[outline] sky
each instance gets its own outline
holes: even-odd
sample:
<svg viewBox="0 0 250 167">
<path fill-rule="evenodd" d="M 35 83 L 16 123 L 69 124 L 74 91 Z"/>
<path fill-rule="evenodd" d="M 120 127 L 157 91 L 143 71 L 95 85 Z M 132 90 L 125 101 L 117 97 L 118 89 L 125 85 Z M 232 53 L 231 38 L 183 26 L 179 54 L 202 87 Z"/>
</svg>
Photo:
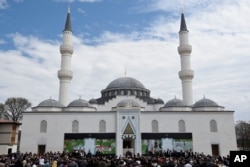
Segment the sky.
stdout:
<svg viewBox="0 0 250 167">
<path fill-rule="evenodd" d="M 177 51 L 179 43 L 179 33 L 181 12 L 184 12 L 189 35 L 190 45 L 192 45 L 191 62 L 191 67 L 194 72 L 193 87 L 193 98 L 195 102 L 205 97 L 214 101 L 227 110 L 235 111 L 234 116 L 235 121 L 250 121 L 250 24 L 249 20 L 250 12 L 250 0 L 244 0 L 125 0 L 22 0 L 0 0 L 0 103 L 4 103 L 9 97 L 22 97 L 27 99 L 31 102 L 33 107 L 38 105 L 42 101 L 50 98 L 58 100 L 59 88 L 59 80 L 56 73 L 60 68 L 61 57 L 59 48 L 62 42 L 62 32 L 64 28 L 68 9 L 70 6 L 74 52 L 71 67 L 74 74 L 71 85 L 70 101 L 80 98 L 87 100 L 101 97 L 100 91 L 106 88 L 109 83 L 117 78 L 127 76 L 138 79 L 150 91 L 153 98 L 161 98 L 165 103 L 174 98 L 182 99 L 181 81 L 178 76 L 180 69 L 180 56 Z"/>
</svg>

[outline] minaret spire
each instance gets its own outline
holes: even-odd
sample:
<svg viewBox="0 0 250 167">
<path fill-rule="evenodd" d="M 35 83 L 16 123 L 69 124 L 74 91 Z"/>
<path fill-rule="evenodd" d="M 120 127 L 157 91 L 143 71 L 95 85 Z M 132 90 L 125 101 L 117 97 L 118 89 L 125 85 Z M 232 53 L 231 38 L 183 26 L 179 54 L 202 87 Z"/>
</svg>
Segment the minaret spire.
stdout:
<svg viewBox="0 0 250 167">
<path fill-rule="evenodd" d="M 193 70 L 191 68 L 190 55 L 192 51 L 192 48 L 190 44 L 189 43 L 189 36 L 188 34 L 189 32 L 187 28 L 185 20 L 184 14 L 182 11 L 181 16 L 181 21 L 179 35 L 179 43 L 178 52 L 180 56 L 181 60 L 181 71 L 179 71 L 179 78 L 181 79 L 182 83 L 182 90 L 183 100 L 186 105 L 192 105 L 193 103 L 193 98 L 192 81 L 194 74 Z"/>
<path fill-rule="evenodd" d="M 71 81 L 73 77 L 73 73 L 71 70 L 71 59 L 74 49 L 73 50 L 72 39 L 72 33 L 70 17 L 70 9 L 68 9 L 68 11 L 65 26 L 63 33 L 63 41 L 61 47 L 60 45 L 61 61 L 61 68 L 58 72 L 58 77 L 60 81 L 59 96 L 59 102 L 65 106 L 67 106 L 69 102 L 70 86 Z"/>
<path fill-rule="evenodd" d="M 65 25 L 64 31 L 71 31 L 72 32 L 71 24 L 70 15 L 70 7 L 68 7 L 68 11 Z"/>
<path fill-rule="evenodd" d="M 182 11 L 181 18 L 180 31 L 180 32 L 183 31 L 188 31 L 185 20 L 184 14 Z"/>
</svg>

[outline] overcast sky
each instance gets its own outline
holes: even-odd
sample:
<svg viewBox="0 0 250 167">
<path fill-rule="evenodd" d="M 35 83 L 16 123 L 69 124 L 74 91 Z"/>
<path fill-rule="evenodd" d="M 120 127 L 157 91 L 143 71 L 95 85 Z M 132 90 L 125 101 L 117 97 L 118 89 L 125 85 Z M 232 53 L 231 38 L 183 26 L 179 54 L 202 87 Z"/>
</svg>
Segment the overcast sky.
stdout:
<svg viewBox="0 0 250 167">
<path fill-rule="evenodd" d="M 193 88 L 194 102 L 206 97 L 216 102 L 227 110 L 235 110 L 235 121 L 242 120 L 250 121 L 250 0 L 244 0 L 122 0 L 44 0 L 40 1 L 28 0 L 0 0 L 0 78 L 0 102 L 4 103 L 8 97 L 23 97 L 28 99 L 35 107 L 43 100 L 51 98 L 58 100 L 59 88 L 59 81 L 57 77 L 57 72 L 60 68 L 61 56 L 59 50 L 62 40 L 62 32 L 65 24 L 68 7 L 70 6 L 72 27 L 74 36 L 73 38 L 74 52 L 72 59 L 72 69 L 74 76 L 71 85 L 71 101 L 80 97 L 86 100 L 100 97 L 100 91 L 116 78 L 124 76 L 126 71 L 127 76 L 135 78 L 143 83 L 145 87 L 151 91 L 151 97 L 160 98 L 165 102 L 176 97 L 182 100 L 181 82 L 178 76 L 180 69 L 180 57 L 177 51 L 179 43 L 178 34 L 180 26 L 181 9 L 184 11 L 191 45 L 192 45 L 191 64 L 194 71 Z"/>
</svg>

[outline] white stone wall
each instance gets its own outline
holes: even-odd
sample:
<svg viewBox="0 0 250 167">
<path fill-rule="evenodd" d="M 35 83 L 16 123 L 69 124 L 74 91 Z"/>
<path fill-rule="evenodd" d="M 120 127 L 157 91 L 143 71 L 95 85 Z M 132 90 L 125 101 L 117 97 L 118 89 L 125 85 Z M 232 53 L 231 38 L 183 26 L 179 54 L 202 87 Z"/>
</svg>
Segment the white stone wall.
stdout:
<svg viewBox="0 0 250 167">
<path fill-rule="evenodd" d="M 146 112 L 141 114 L 141 133 L 151 132 L 151 122 L 154 120 L 158 120 L 159 130 L 160 133 L 175 132 L 179 132 L 178 121 L 184 119 L 186 127 L 186 132 L 192 133 L 193 141 L 193 151 L 198 152 L 202 152 L 206 154 L 212 154 L 211 144 L 219 144 L 219 150 L 221 155 L 229 155 L 229 151 L 237 149 L 235 132 L 234 123 L 233 112 L 221 111 L 223 112 L 156 112 Z M 216 132 L 210 132 L 210 120 L 214 119 L 217 123 L 217 127 L 218 131 Z"/>
<path fill-rule="evenodd" d="M 22 130 L 20 150 L 23 152 L 38 152 L 38 145 L 46 145 L 46 151 L 63 151 L 64 133 L 72 133 L 72 122 L 76 119 L 79 123 L 79 132 L 88 133 L 86 132 L 99 133 L 99 124 L 100 120 L 106 120 L 106 132 L 115 132 L 115 116 L 114 112 L 77 112 L 73 112 L 75 113 L 70 112 L 64 113 L 65 112 L 57 113 L 59 112 L 53 113 L 48 113 L 42 112 L 44 113 L 25 113 L 22 126 L 23 132 Z M 40 132 L 40 122 L 43 120 L 47 121 L 47 133 Z"/>
<path fill-rule="evenodd" d="M 201 152 L 212 155 L 211 144 L 218 144 L 220 153 L 222 155 L 228 155 L 230 150 L 236 150 L 236 141 L 233 114 L 233 112 L 224 111 L 220 112 L 173 112 L 141 111 L 140 116 L 140 133 L 148 133 L 152 132 L 152 126 L 151 124 L 153 120 L 157 120 L 159 127 L 159 133 L 179 132 L 178 121 L 184 119 L 186 127 L 186 132 L 192 133 L 193 139 L 193 151 L 197 152 Z M 72 133 L 72 122 L 76 119 L 79 123 L 79 133 L 99 133 L 99 122 L 103 119 L 106 123 L 106 132 L 112 133 L 116 133 L 117 123 L 117 118 L 116 111 L 107 111 L 95 112 L 64 112 L 46 113 L 42 112 L 38 113 L 25 113 L 22 126 L 23 129 L 20 148 L 22 152 L 38 152 L 38 145 L 46 145 L 46 151 L 63 151 L 64 133 Z M 47 121 L 47 133 L 40 133 L 40 123 L 43 119 Z M 210 132 L 210 120 L 216 120 L 218 132 Z"/>
</svg>

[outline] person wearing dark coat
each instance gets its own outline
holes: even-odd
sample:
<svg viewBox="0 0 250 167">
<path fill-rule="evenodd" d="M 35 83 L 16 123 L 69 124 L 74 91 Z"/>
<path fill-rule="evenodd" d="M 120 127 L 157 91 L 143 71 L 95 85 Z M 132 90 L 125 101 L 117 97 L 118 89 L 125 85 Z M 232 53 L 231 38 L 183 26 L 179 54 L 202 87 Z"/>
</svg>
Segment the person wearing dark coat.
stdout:
<svg viewBox="0 0 250 167">
<path fill-rule="evenodd" d="M 21 160 L 19 159 L 21 158 L 18 158 L 15 163 L 14 167 L 23 167 L 22 164 Z"/>
</svg>

